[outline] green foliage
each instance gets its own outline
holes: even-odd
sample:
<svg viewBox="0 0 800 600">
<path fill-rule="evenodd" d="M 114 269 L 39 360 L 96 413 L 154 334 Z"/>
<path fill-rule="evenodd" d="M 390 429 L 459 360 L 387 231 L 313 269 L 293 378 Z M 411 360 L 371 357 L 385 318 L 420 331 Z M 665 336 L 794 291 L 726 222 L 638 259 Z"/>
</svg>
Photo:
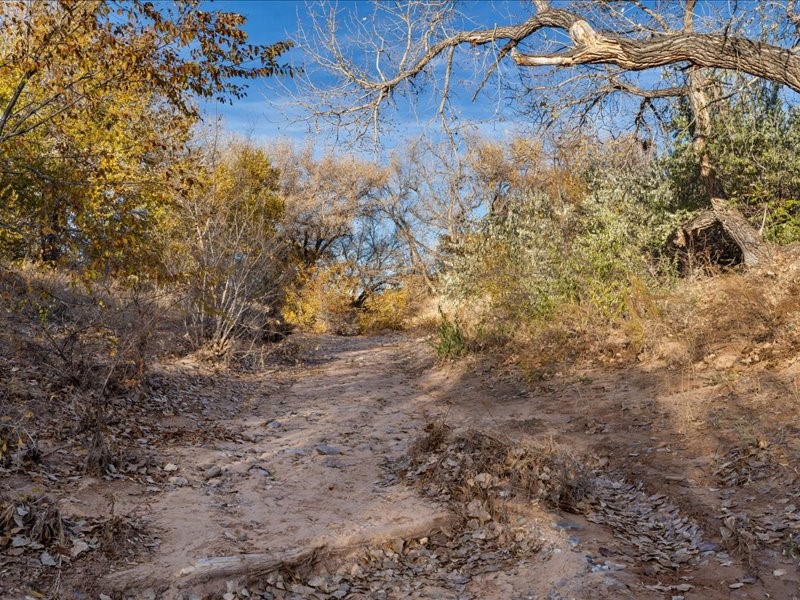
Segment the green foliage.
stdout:
<svg viewBox="0 0 800 600">
<path fill-rule="evenodd" d="M 450 320 L 444 312 L 440 309 L 441 320 L 437 330 L 437 338 L 433 345 L 434 350 L 440 359 L 456 358 L 467 354 L 468 350 L 466 337 L 458 320 Z"/>
<path fill-rule="evenodd" d="M 735 81 L 733 86 L 741 91 L 731 99 L 716 101 L 713 112 L 713 135 L 708 141 L 708 147 L 719 177 L 728 195 L 758 227 L 763 223 L 766 237 L 778 243 L 787 243 L 800 240 L 800 109 L 789 105 L 781 98 L 778 87 L 771 83 Z M 699 178 L 698 160 L 691 145 L 692 126 L 684 107 L 680 107 L 672 124 L 676 132 L 675 146 L 663 163 L 676 206 L 692 209 L 708 205 L 706 193 Z"/>
<path fill-rule="evenodd" d="M 626 310 L 626 301 L 633 278 L 657 285 L 658 278 L 669 273 L 670 265 L 660 253 L 664 240 L 682 215 L 668 211 L 663 183 L 652 174 L 633 175 L 629 172 L 598 172 L 589 174 L 588 193 L 580 203 L 556 205 L 544 192 L 534 190 L 521 200 L 512 204 L 506 214 L 491 216 L 458 246 L 451 249 L 443 279 L 447 296 L 472 313 L 478 322 L 513 323 L 545 322 L 570 306 L 581 306 L 605 320 L 621 316 Z"/>
</svg>

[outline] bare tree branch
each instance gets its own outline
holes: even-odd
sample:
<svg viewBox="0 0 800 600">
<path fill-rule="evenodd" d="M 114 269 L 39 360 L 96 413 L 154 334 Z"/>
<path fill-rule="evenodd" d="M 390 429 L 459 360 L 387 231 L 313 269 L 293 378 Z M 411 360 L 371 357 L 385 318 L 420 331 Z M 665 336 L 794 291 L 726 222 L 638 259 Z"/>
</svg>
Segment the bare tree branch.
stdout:
<svg viewBox="0 0 800 600">
<path fill-rule="evenodd" d="M 696 4 L 696 0 L 686 0 L 685 4 L 684 13 L 683 24 L 684 32 L 689 33 L 693 32 L 694 28 L 694 12 Z"/>
<path fill-rule="evenodd" d="M 788 0 L 786 11 L 787 17 L 794 26 L 796 31 L 800 36 L 800 13 L 797 12 L 795 0 Z"/>
<path fill-rule="evenodd" d="M 612 75 L 609 80 L 611 89 L 615 91 L 621 91 L 646 99 L 682 97 L 687 95 L 689 88 L 686 86 L 675 86 L 663 88 L 645 89 L 622 80 Z"/>
<path fill-rule="evenodd" d="M 681 82 L 653 91 L 637 73 L 674 66 L 677 79 L 685 78 L 686 66 L 736 71 L 775 81 L 800 92 L 800 57 L 778 43 L 766 43 L 755 35 L 753 27 L 764 27 L 736 5 L 721 6 L 717 14 L 697 10 L 697 0 L 678 2 L 616 2 L 576 0 L 569 4 L 537 0 L 529 5 L 532 13 L 515 24 L 502 24 L 489 28 L 457 29 L 470 20 L 456 11 L 458 6 L 444 0 L 377 2 L 372 16 L 345 21 L 348 12 L 334 5 L 314 5 L 298 41 L 327 77 L 325 85 L 302 74 L 297 101 L 312 119 L 332 121 L 336 126 L 348 128 L 358 137 L 368 133 L 377 137 L 383 122 L 383 108 L 402 98 L 410 99 L 413 107 L 422 96 L 436 95 L 437 117 L 452 119 L 460 107 L 445 97 L 460 93 L 455 84 L 456 48 L 470 59 L 477 84 L 470 92 L 475 102 L 492 76 L 498 79 L 497 97 L 507 90 L 516 97 L 520 110 L 544 122 L 580 97 L 600 109 L 612 91 L 654 100 L 680 96 Z M 794 14 L 794 2 L 789 2 L 787 19 Z M 781 12 L 773 12 L 771 18 L 780 19 Z"/>
<path fill-rule="evenodd" d="M 573 19 L 567 29 L 574 44 L 573 48 L 567 51 L 545 55 L 524 54 L 512 49 L 511 56 L 518 65 L 531 67 L 548 66 L 570 67 L 595 64 L 612 64 L 631 71 L 650 69 L 683 62 L 699 67 L 728 69 L 747 73 L 783 84 L 800 92 L 800 58 L 786 49 L 740 37 L 714 34 L 681 33 L 660 35 L 644 40 L 638 40 L 598 34 L 587 22 L 565 11 L 557 11 L 564 14 L 562 20 Z"/>
<path fill-rule="evenodd" d="M 643 12 L 653 19 L 657 23 L 658 23 L 664 32 L 668 32 L 672 29 L 667 22 L 663 17 L 646 6 L 638 0 L 633 0 L 633 4 Z"/>
</svg>

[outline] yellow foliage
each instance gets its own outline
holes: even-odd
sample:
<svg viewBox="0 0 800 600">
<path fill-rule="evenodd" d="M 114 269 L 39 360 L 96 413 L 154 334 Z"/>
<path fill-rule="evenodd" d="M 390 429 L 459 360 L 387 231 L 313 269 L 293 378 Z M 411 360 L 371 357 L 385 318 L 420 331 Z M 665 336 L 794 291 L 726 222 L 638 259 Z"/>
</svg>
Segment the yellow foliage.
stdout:
<svg viewBox="0 0 800 600">
<path fill-rule="evenodd" d="M 413 281 L 407 280 L 399 287 L 384 290 L 369 295 L 362 307 L 354 307 L 354 301 L 359 291 L 358 277 L 348 274 L 347 263 L 338 263 L 331 265 L 306 269 L 298 278 L 294 286 L 287 292 L 282 315 L 287 322 L 303 331 L 318 333 L 356 333 L 363 334 L 386 330 L 400 330 L 405 327 L 415 307 L 416 290 Z"/>
<path fill-rule="evenodd" d="M 0 255 L 17 259 L 36 259 L 82 268 L 88 281 L 116 275 L 164 276 L 160 261 L 167 230 L 176 220 L 174 201 L 187 195 L 195 183 L 189 169 L 191 128 L 199 121 L 197 99 L 239 97 L 244 89 L 242 80 L 291 72 L 275 61 L 292 44 L 280 43 L 270 46 L 248 44 L 241 15 L 213 10 L 197 10 L 194 2 L 156 8 L 151 2 L 118 2 L 91 0 L 83 2 L 0 2 L 0 148 L 0 223 Z M 252 180 L 234 181 L 230 187 L 251 186 Z M 262 174 L 256 169 L 251 174 L 258 179 Z"/>
<path fill-rule="evenodd" d="M 357 278 L 347 275 L 345 263 L 337 263 L 330 266 L 310 267 L 303 270 L 292 287 L 287 291 L 285 304 L 283 308 L 283 318 L 290 324 L 302 330 L 317 333 L 336 332 L 349 323 L 353 314 L 352 304 L 353 293 L 357 286 Z"/>
<path fill-rule="evenodd" d="M 407 320 L 410 316 L 411 304 L 411 292 L 407 286 L 383 291 L 370 297 L 365 304 L 365 310 L 360 314 L 359 323 L 360 332 L 365 333 L 386 330 L 402 330 L 405 326 Z"/>
</svg>

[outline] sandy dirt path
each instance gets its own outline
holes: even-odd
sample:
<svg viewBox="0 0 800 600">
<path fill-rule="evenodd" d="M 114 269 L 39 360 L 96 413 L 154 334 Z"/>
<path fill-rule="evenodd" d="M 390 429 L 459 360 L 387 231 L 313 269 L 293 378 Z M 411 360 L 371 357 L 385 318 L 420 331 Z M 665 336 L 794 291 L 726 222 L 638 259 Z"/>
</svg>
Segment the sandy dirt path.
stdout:
<svg viewBox="0 0 800 600">
<path fill-rule="evenodd" d="M 329 557 L 343 558 L 363 548 L 422 538 L 450 522 L 454 515 L 441 504 L 424 498 L 413 487 L 400 483 L 386 485 L 385 464 L 403 455 L 428 423 L 446 421 L 456 427 L 493 427 L 500 425 L 489 406 L 499 400 L 519 398 L 523 388 L 495 388 L 490 372 L 473 372 L 474 380 L 466 381 L 458 369 L 436 368 L 431 350 L 423 340 L 394 335 L 368 338 L 315 337 L 297 341 L 302 356 L 301 365 L 269 376 L 247 374 L 234 383 L 204 373 L 199 387 L 190 373 L 201 368 L 184 362 L 164 369 L 165 393 L 186 393 L 203 419 L 170 416 L 189 428 L 213 422 L 233 438 L 159 448 L 159 461 L 168 474 L 166 484 L 145 488 L 119 483 L 111 493 L 107 481 L 85 486 L 71 497 L 73 512 L 92 511 L 113 495 L 118 512 L 138 513 L 146 501 L 145 526 L 158 533 L 158 548 L 134 567 L 104 575 L 101 586 L 123 597 L 218 597 L 282 561 L 292 564 L 296 557 L 316 548 Z M 473 577 L 468 573 L 454 586 L 412 584 L 414 598 L 540 598 L 549 590 L 594 587 L 593 579 L 606 582 L 594 597 L 617 597 L 627 586 L 601 569 L 594 570 L 568 541 L 578 527 L 594 527 L 589 523 L 555 526 L 560 516 L 536 509 L 531 519 L 536 545 L 547 549 L 512 563 L 492 565 L 491 555 Z M 368 593 L 354 593 L 339 597 L 406 597 L 389 579 Z M 337 597 L 305 586 L 287 586 L 286 598 Z"/>
<path fill-rule="evenodd" d="M 755 576 L 741 558 L 722 551 L 715 541 L 717 522 L 700 520 L 700 554 L 677 568 L 663 568 L 645 556 L 667 534 L 659 513 L 684 524 L 714 509 L 719 490 L 707 481 L 716 468 L 706 456 L 689 461 L 679 453 L 691 446 L 687 437 L 676 438 L 667 409 L 688 393 L 645 371 L 587 374 L 532 387 L 489 363 L 472 358 L 455 365 L 437 365 L 427 343 L 401 334 L 360 338 L 294 336 L 290 342 L 297 364 L 238 374 L 185 359 L 161 366 L 152 377 L 149 403 L 140 421 L 125 429 L 149 460 L 138 476 L 80 477 L 56 490 L 61 511 L 73 521 L 111 513 L 135 520 L 146 533 L 147 549 L 101 568 L 89 552 L 65 570 L 61 588 L 74 597 L 149 598 L 485 598 L 489 599 L 648 598 L 796 598 L 799 587 L 797 565 L 772 551 L 760 572 L 781 572 L 781 577 Z M 616 508 L 611 521 L 551 511 L 534 504 L 512 519 L 524 523 L 525 539 L 516 538 L 514 554 L 487 539 L 484 528 L 452 533 L 453 508 L 390 476 L 386 466 L 404 455 L 429 423 L 446 423 L 455 431 L 481 429 L 514 439 L 556 442 L 608 466 L 595 473 L 617 487 L 624 477 L 634 486 L 626 493 L 636 501 Z M 636 466 L 652 450 L 646 471 Z M 637 528 L 652 540 L 643 546 Z"/>
<path fill-rule="evenodd" d="M 236 438 L 193 446 L 166 448 L 159 453 L 162 461 L 179 484 L 154 494 L 149 501 L 149 526 L 162 532 L 160 548 L 152 561 L 108 578 L 110 583 L 160 589 L 187 574 L 197 562 L 210 557 L 244 554 L 290 555 L 299 548 L 344 547 L 369 539 L 393 538 L 405 532 L 423 532 L 448 518 L 445 510 L 421 498 L 407 486 L 381 487 L 383 461 L 399 455 L 427 421 L 442 413 L 433 396 L 422 392 L 420 377 L 429 358 L 414 343 L 394 338 L 357 338 L 323 337 L 306 346 L 307 361 L 302 369 L 280 374 L 276 379 L 245 376 L 219 405 L 205 403 L 214 419 Z M 205 392 L 225 393 L 225 382 L 219 381 Z M 129 505 L 139 504 L 138 497 L 128 497 Z"/>
</svg>

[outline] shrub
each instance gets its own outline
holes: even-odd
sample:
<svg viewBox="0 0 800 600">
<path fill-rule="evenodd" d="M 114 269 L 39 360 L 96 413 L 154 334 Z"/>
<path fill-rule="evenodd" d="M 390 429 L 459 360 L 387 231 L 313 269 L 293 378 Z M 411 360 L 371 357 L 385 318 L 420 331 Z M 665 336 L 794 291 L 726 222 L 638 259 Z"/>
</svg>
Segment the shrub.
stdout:
<svg viewBox="0 0 800 600">
<path fill-rule="evenodd" d="M 493 321 L 522 323 L 545 322 L 569 305 L 578 305 L 592 310 L 602 319 L 614 319 L 624 314 L 632 277 L 654 284 L 659 276 L 669 272 L 669 264 L 660 253 L 660 246 L 679 217 L 665 212 L 658 199 L 661 189 L 648 183 L 619 177 L 610 177 L 597 184 L 580 205 L 553 208 L 548 197 L 536 192 L 512 207 L 502 218 L 492 217 L 449 253 L 443 278 L 445 294 L 473 314 L 485 325 Z"/>
<path fill-rule="evenodd" d="M 413 309 L 412 302 L 412 290 L 407 286 L 402 286 L 389 289 L 373 294 L 365 301 L 363 309 L 359 316 L 359 327 L 361 333 L 377 332 L 383 330 L 391 330 L 398 331 L 404 329 Z"/>
<path fill-rule="evenodd" d="M 339 262 L 331 264 L 304 268 L 287 292 L 282 314 L 286 322 L 303 331 L 315 333 L 365 334 L 388 330 L 403 330 L 416 308 L 415 298 L 421 293 L 415 278 L 408 277 L 401 279 L 393 287 L 365 294 L 364 302 L 359 302 L 359 296 L 362 292 L 360 279 L 346 263 Z"/>
<path fill-rule="evenodd" d="M 89 471 L 103 472 L 112 460 L 106 428 L 113 405 L 119 401 L 127 402 L 140 391 L 149 365 L 155 354 L 154 333 L 161 325 L 165 308 L 158 290 L 149 282 L 130 276 L 126 280 L 104 281 L 82 278 L 77 274 L 23 263 L 8 270 L 0 269 L 3 303 L 14 310 L 13 324 L 0 337 L 0 346 L 19 352 L 18 362 L 33 362 L 46 376 L 50 390 L 57 389 L 58 393 L 48 393 L 50 400 L 60 400 L 62 411 L 67 404 L 77 417 L 76 432 L 85 435 L 88 452 L 86 466 Z M 25 394 L 14 376 L 0 384 L 0 398 L 13 400 L 9 407 L 17 416 L 0 414 L 0 455 L 7 451 L 13 433 L 19 453 L 37 452 L 35 441 L 26 424 L 37 404 L 28 402 L 37 396 Z"/>
<path fill-rule="evenodd" d="M 318 333 L 347 333 L 358 326 L 353 324 L 357 317 L 352 307 L 353 291 L 358 283 L 356 279 L 347 273 L 346 265 L 338 262 L 331 265 L 312 266 L 303 269 L 296 278 L 295 282 L 287 292 L 282 314 L 286 322 L 303 331 Z"/>
<path fill-rule="evenodd" d="M 433 345 L 437 355 L 441 359 L 454 358 L 464 355 L 468 352 L 467 341 L 460 324 L 457 320 L 451 321 L 444 312 L 440 311 L 441 319 L 437 333 L 437 338 Z"/>
<path fill-rule="evenodd" d="M 687 217 L 688 211 L 676 210 L 665 178 L 646 157 L 625 147 L 627 154 L 621 156 L 618 148 L 588 154 L 576 175 L 583 183 L 582 193 L 567 200 L 544 185 L 517 190 L 505 204 L 503 211 L 487 214 L 461 240 L 446 247 L 439 278 L 444 298 L 464 320 L 457 330 L 468 329 L 470 348 L 504 345 L 508 351 L 521 357 L 533 342 L 537 346 L 535 371 L 549 363 L 570 360 L 594 347 L 613 323 L 635 332 L 637 326 L 625 327 L 627 321 L 639 319 L 639 299 L 672 283 L 675 268 L 663 251 L 665 240 L 676 225 Z M 453 334 L 454 324 L 443 320 L 437 352 L 447 353 L 449 347 L 440 340 Z"/>
<path fill-rule="evenodd" d="M 264 151 L 246 142 L 234 142 L 220 150 L 212 145 L 198 168 L 200 181 L 180 205 L 176 229 L 172 232 L 173 250 L 167 260 L 171 270 L 186 281 L 185 300 L 185 317 L 187 330 L 196 347 L 206 346 L 217 356 L 225 355 L 239 336 L 263 337 L 266 323 L 274 314 L 282 298 L 282 286 L 291 273 L 287 266 L 288 246 L 278 233 L 284 207 L 276 192 L 278 173 L 271 165 Z"/>
</svg>

